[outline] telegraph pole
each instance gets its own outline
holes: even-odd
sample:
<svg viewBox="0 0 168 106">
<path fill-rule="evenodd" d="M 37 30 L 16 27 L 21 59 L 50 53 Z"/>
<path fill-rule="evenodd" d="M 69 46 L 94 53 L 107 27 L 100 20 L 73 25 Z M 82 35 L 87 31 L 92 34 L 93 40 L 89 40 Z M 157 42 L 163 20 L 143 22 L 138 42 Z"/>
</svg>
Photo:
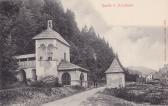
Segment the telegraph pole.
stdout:
<svg viewBox="0 0 168 106">
<path fill-rule="evenodd" d="M 164 20 L 164 62 L 166 65 L 167 61 L 167 35 L 165 34 L 167 34 L 166 30 L 167 32 L 166 27 L 167 27 L 166 24 L 166 20 Z"/>
</svg>

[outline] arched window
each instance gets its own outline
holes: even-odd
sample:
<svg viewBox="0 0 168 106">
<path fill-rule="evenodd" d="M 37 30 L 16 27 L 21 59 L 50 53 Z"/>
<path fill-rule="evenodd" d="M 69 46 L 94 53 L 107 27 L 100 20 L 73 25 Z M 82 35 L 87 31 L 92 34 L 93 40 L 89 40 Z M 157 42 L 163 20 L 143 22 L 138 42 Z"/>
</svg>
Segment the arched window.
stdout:
<svg viewBox="0 0 168 106">
<path fill-rule="evenodd" d="M 38 58 L 39 60 L 43 60 L 46 56 L 46 46 L 43 44 L 42 43 L 38 49 L 38 56 L 39 54 Z"/>
<path fill-rule="evenodd" d="M 35 82 L 37 80 L 36 69 L 32 69 L 31 74 L 32 72 L 32 78 Z"/>
<path fill-rule="evenodd" d="M 51 44 L 49 44 L 47 48 L 47 52 L 48 60 L 52 60 L 54 51 L 54 46 Z"/>
<path fill-rule="evenodd" d="M 62 78 L 62 84 L 65 85 L 70 85 L 71 83 L 71 77 L 69 73 L 67 72 L 65 72 L 62 76 L 61 80 Z"/>
</svg>

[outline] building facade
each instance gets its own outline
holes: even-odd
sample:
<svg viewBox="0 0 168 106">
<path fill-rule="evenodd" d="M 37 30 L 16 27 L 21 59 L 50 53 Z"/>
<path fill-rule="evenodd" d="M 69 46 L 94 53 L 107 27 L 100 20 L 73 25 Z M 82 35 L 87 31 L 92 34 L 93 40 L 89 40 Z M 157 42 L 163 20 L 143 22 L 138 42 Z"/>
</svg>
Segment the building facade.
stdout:
<svg viewBox="0 0 168 106">
<path fill-rule="evenodd" d="M 79 85 L 86 86 L 87 84 L 87 74 L 89 70 L 85 69 L 70 62 L 70 46 L 68 42 L 58 33 L 52 29 L 52 22 L 53 21 L 49 20 L 47 29 L 42 32 L 34 37 L 33 40 L 35 40 L 35 54 L 28 54 L 24 55 L 16 56 L 17 61 L 18 59 L 19 66 L 18 70 L 23 70 L 26 72 L 26 76 L 28 79 L 35 80 L 39 80 L 45 77 L 49 76 L 53 76 L 59 78 L 59 82 L 65 85 Z M 36 78 L 33 78 L 33 76 L 36 76 Z"/>
<path fill-rule="evenodd" d="M 153 80 L 153 74 L 155 73 L 151 73 L 147 75 L 146 74 L 145 80 L 146 78 L 146 82 L 148 82 L 152 80 Z"/>
</svg>

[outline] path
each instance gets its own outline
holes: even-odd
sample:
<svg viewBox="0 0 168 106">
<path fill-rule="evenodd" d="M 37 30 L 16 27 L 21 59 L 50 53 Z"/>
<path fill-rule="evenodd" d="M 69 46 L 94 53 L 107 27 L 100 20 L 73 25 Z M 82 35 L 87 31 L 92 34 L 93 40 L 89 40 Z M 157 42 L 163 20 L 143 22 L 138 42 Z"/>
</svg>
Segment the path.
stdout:
<svg viewBox="0 0 168 106">
<path fill-rule="evenodd" d="M 43 106 L 80 106 L 82 102 L 86 100 L 88 98 L 94 96 L 94 94 L 98 92 L 99 91 L 103 90 L 105 88 L 103 87 L 99 87 L 101 88 L 97 88 L 90 90 L 86 91 L 73 95 L 69 97 L 66 97 L 62 99 L 47 103 L 42 105 Z"/>
</svg>

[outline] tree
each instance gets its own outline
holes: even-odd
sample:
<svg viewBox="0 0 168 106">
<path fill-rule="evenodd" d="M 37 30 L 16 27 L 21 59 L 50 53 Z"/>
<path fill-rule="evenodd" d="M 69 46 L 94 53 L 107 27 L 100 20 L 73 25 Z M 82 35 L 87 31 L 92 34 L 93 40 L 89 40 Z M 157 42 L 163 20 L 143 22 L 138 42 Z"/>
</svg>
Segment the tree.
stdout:
<svg viewBox="0 0 168 106">
<path fill-rule="evenodd" d="M 14 79 L 14 75 L 13 77 L 12 71 L 16 69 L 17 67 L 16 61 L 13 56 L 14 56 L 15 52 L 14 46 L 15 48 L 15 46 L 11 38 L 11 32 L 14 27 L 14 21 L 16 18 L 17 14 L 19 10 L 19 3 L 15 4 L 14 2 L 7 1 L 4 1 L 0 2 L 0 24 L 1 22 L 0 27 L 0 59 L 0 89 L 5 88 L 8 83 L 11 83 Z"/>
</svg>

